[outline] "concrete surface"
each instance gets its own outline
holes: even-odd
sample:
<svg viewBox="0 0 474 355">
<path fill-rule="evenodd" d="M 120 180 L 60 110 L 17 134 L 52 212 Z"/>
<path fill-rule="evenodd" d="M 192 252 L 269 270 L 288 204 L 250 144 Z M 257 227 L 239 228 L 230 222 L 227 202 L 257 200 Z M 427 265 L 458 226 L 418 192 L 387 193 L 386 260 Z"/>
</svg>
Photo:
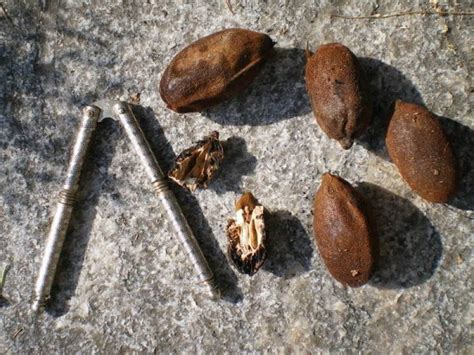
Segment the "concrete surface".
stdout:
<svg viewBox="0 0 474 355">
<path fill-rule="evenodd" d="M 413 15 L 374 20 L 330 18 L 331 12 L 349 15 L 382 14 L 421 9 L 431 11 L 436 7 L 453 11 L 474 11 L 467 1 L 369 1 L 352 4 L 348 1 L 231 1 L 233 16 L 224 1 L 58 1 L 8 0 L 0 11 L 0 83 L 1 163 L 0 266 L 10 264 L 0 310 L 0 353 L 211 353 L 266 352 L 277 353 L 331 351 L 382 353 L 472 353 L 472 272 L 474 124 L 472 110 L 473 16 Z M 193 280 L 194 274 L 161 211 L 130 144 L 117 124 L 106 121 L 101 125 L 83 175 L 81 190 L 55 283 L 51 306 L 37 320 L 35 328 L 28 308 L 58 190 L 63 181 L 68 152 L 82 107 L 94 99 L 119 94 L 129 96 L 141 93 L 141 103 L 136 112 L 163 167 L 169 168 L 176 154 L 213 129 L 226 141 L 226 163 L 209 189 L 191 194 L 175 190 L 223 290 L 224 299 L 218 303 L 208 300 Z M 180 115 L 167 111 L 156 90 L 165 65 L 183 46 L 204 35 L 232 25 L 267 32 L 277 43 L 278 51 L 249 91 L 205 113 Z M 370 284 L 358 289 L 345 289 L 329 277 L 313 244 L 311 202 L 323 172 L 331 171 L 358 185 L 373 205 L 378 224 L 383 262 Z M 370 77 L 377 118 L 366 136 L 349 151 L 342 151 L 336 142 L 328 139 L 315 124 L 303 85 L 304 51 L 307 40 L 311 48 L 332 41 L 341 41 L 361 57 Z M 428 204 L 411 192 L 387 157 L 383 136 L 389 104 L 396 98 L 422 103 L 440 116 L 459 157 L 463 179 L 458 197 L 449 205 Z M 226 260 L 225 220 L 233 214 L 233 202 L 243 190 L 251 190 L 272 213 L 269 223 L 269 260 L 253 278 L 238 274 Z"/>
</svg>

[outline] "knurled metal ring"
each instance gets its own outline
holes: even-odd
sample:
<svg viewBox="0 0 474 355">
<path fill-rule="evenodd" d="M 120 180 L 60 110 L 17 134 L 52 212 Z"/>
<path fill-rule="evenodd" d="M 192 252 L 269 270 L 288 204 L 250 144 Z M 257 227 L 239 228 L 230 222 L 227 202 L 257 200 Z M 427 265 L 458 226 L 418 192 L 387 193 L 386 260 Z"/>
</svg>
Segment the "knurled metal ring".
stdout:
<svg viewBox="0 0 474 355">
<path fill-rule="evenodd" d="M 59 194 L 59 202 L 63 204 L 71 206 L 75 203 L 76 199 L 75 197 L 75 193 L 70 190 L 66 189 L 63 189 Z"/>
<path fill-rule="evenodd" d="M 152 183 L 154 191 L 156 194 L 160 194 L 161 193 L 169 190 L 168 185 L 165 179 L 161 179 L 163 180 L 158 180 Z"/>
</svg>

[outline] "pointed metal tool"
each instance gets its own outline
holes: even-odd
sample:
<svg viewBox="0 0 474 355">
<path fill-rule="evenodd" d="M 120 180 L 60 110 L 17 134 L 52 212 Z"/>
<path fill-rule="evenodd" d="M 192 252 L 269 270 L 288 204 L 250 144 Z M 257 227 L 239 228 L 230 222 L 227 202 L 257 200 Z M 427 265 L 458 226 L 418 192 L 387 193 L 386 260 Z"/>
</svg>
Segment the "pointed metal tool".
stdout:
<svg viewBox="0 0 474 355">
<path fill-rule="evenodd" d="M 54 276 L 62 247 L 71 216 L 79 181 L 80 175 L 86 154 L 89 147 L 93 132 L 95 131 L 101 111 L 98 107 L 92 106 L 88 106 L 83 109 L 83 114 L 75 140 L 67 169 L 65 182 L 62 189 L 59 193 L 59 199 L 46 243 L 44 254 L 35 288 L 35 293 L 32 308 L 34 311 L 38 311 L 48 297 L 50 293 Z"/>
<path fill-rule="evenodd" d="M 83 115 L 67 169 L 66 180 L 60 193 L 56 211 L 47 240 L 43 259 L 35 288 L 35 294 L 32 308 L 35 312 L 39 310 L 49 296 L 57 265 L 74 204 L 83 162 L 93 133 L 99 121 L 109 117 L 119 121 L 123 127 L 142 163 L 150 180 L 154 190 L 161 202 L 175 230 L 177 236 L 198 274 L 198 281 L 207 286 L 209 292 L 214 299 L 220 296 L 215 284 L 213 274 L 187 222 L 173 193 L 168 187 L 166 179 L 141 129 L 128 104 L 121 101 L 99 101 L 94 104 L 86 107 L 83 111 Z"/>
</svg>

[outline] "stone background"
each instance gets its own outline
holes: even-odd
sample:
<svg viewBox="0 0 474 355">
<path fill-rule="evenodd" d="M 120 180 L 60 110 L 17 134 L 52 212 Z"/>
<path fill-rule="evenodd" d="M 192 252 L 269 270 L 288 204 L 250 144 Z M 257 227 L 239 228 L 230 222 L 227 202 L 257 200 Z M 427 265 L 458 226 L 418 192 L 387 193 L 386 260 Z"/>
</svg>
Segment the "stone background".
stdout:
<svg viewBox="0 0 474 355">
<path fill-rule="evenodd" d="M 346 19 L 330 17 L 335 13 L 350 15 L 387 14 L 412 10 L 474 11 L 470 1 L 258 1 L 230 0 L 234 15 L 224 1 L 143 1 L 7 0 L 0 10 L 0 93 L 1 155 L 0 266 L 10 264 L 0 308 L 0 353 L 109 353 L 154 352 L 199 353 L 352 351 L 405 353 L 430 351 L 472 353 L 472 256 L 474 193 L 474 123 L 472 111 L 473 16 L 410 15 L 383 19 Z M 194 282 L 194 272 L 177 243 L 126 137 L 114 121 L 105 121 L 99 127 L 83 175 L 80 192 L 57 275 L 50 308 L 34 322 L 28 308 L 58 190 L 63 181 L 68 153 L 80 115 L 80 108 L 98 98 L 141 93 L 141 104 L 134 109 L 163 168 L 169 169 L 176 154 L 212 130 L 218 130 L 225 142 L 226 158 L 223 168 L 209 189 L 191 194 L 176 189 L 177 195 L 223 290 L 223 301 L 209 301 Z M 204 113 L 179 115 L 166 109 L 156 90 L 162 73 L 168 62 L 181 48 L 198 38 L 226 27 L 242 27 L 268 33 L 277 43 L 277 52 L 248 91 Z M 328 275 L 313 242 L 311 203 L 323 172 L 335 172 L 359 187 L 375 208 L 384 261 L 369 284 L 359 289 L 344 289 Z M 458 155 L 463 179 L 458 197 L 449 205 L 427 203 L 410 191 L 388 158 L 383 139 L 389 105 L 396 98 L 422 103 L 439 115 Z M 351 150 L 342 151 L 336 142 L 328 139 L 315 123 L 304 87 L 304 49 L 308 41 L 311 49 L 331 41 L 343 42 L 360 56 L 370 78 L 377 116 L 368 133 Z M 252 278 L 239 274 L 226 260 L 225 222 L 233 213 L 233 204 L 243 190 L 251 190 L 272 213 L 269 223 L 269 258 L 263 269 Z"/>
</svg>

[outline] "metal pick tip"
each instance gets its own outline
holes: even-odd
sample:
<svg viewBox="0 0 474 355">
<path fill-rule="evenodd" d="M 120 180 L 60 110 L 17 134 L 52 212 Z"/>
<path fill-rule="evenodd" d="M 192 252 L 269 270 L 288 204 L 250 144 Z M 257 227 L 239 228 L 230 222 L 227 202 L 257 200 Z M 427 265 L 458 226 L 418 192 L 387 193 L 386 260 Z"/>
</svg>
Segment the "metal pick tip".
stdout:
<svg viewBox="0 0 474 355">
<path fill-rule="evenodd" d="M 35 299 L 31 307 L 32 311 L 36 314 L 41 310 L 43 304 L 39 298 Z"/>
<path fill-rule="evenodd" d="M 206 281 L 207 290 L 211 299 L 215 301 L 220 300 L 221 298 L 221 293 L 219 289 L 216 284 L 214 279 L 213 279 Z"/>
<path fill-rule="evenodd" d="M 40 315 L 38 311 L 36 311 L 32 314 L 31 318 L 32 332 L 34 335 L 38 335 L 40 330 L 39 323 L 39 317 Z M 41 308 L 40 306 L 39 309 Z"/>
</svg>

